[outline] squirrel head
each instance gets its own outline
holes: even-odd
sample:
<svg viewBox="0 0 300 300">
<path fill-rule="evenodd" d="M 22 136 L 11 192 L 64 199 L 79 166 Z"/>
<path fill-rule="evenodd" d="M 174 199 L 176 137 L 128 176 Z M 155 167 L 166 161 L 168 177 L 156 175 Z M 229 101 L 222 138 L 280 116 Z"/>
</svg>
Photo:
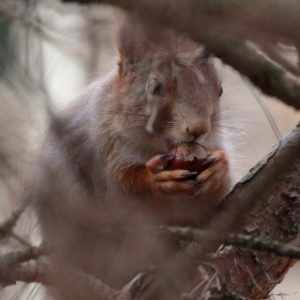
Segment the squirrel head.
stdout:
<svg viewBox="0 0 300 300">
<path fill-rule="evenodd" d="M 134 142 L 161 153 L 167 153 L 172 145 L 176 143 L 193 141 L 202 143 L 211 134 L 213 118 L 218 113 L 219 105 L 219 99 L 222 93 L 222 88 L 212 61 L 203 47 L 185 36 L 165 28 L 158 28 L 152 25 L 142 25 L 131 20 L 131 22 L 125 22 L 121 28 L 119 35 L 119 67 L 116 103 L 114 103 L 116 111 L 120 112 L 115 117 L 117 126 L 123 134 Z"/>
</svg>

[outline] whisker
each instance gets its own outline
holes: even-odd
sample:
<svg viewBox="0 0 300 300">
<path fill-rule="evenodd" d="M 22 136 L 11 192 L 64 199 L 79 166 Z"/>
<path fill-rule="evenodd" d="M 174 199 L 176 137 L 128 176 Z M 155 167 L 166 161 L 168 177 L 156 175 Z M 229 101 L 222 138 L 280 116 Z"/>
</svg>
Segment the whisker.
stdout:
<svg viewBox="0 0 300 300">
<path fill-rule="evenodd" d="M 213 128 L 229 130 L 237 133 L 241 134 L 241 136 L 248 136 L 254 139 L 256 138 L 253 135 L 246 131 L 240 128 L 234 127 L 233 126 L 221 125 L 213 124 Z"/>
<path fill-rule="evenodd" d="M 213 124 L 212 128 L 218 131 L 221 131 L 222 129 L 231 131 L 239 135 L 239 137 L 243 139 L 245 141 L 246 145 L 248 145 L 252 148 L 253 154 L 254 152 L 257 157 L 257 153 L 255 149 L 254 145 L 251 140 L 256 138 L 248 132 L 245 131 L 239 128 L 238 128 L 231 126 L 219 125 Z"/>
<path fill-rule="evenodd" d="M 243 116 L 256 117 L 257 115 L 256 113 L 246 112 L 234 111 L 226 112 L 226 110 L 224 110 L 220 113 L 219 113 L 215 115 L 223 117 L 230 116 Z"/>
<path fill-rule="evenodd" d="M 248 88 L 252 94 L 255 98 L 258 104 L 262 110 L 265 116 L 268 121 L 271 128 L 278 142 L 282 137 L 282 136 L 278 126 L 275 120 L 267 106 L 263 101 L 263 100 L 254 90 L 246 80 L 245 82 Z"/>
<path fill-rule="evenodd" d="M 221 128 L 228 129 L 243 133 L 244 134 L 250 134 L 245 131 L 243 129 L 231 126 L 224 125 L 218 124 L 212 124 L 216 127 Z"/>
<path fill-rule="evenodd" d="M 121 110 L 116 110 L 114 111 L 100 111 L 101 114 L 119 114 L 131 116 L 135 116 L 148 118 L 149 116 L 143 114 L 132 112 L 129 111 L 129 112 Z"/>
<path fill-rule="evenodd" d="M 238 120 L 238 124 L 241 125 L 255 125 L 262 126 L 266 124 L 263 122 L 259 122 L 255 120 L 251 121 L 252 120 L 244 120 L 244 118 L 242 118 L 239 120 L 235 118 L 221 119 L 217 119 L 217 118 L 213 120 L 212 123 L 218 125 L 226 125 L 226 121 Z M 232 123 L 231 121 L 230 124 Z"/>
<path fill-rule="evenodd" d="M 127 130 L 140 128 L 145 129 L 146 126 L 143 124 L 144 125 L 139 124 L 141 125 L 128 126 L 124 126 L 123 129 Z"/>
</svg>

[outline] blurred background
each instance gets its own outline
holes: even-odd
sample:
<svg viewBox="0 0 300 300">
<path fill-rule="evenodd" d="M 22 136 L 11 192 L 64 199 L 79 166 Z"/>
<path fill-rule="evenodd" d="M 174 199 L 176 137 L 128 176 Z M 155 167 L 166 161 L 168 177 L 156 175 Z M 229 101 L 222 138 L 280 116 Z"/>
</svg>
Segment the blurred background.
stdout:
<svg viewBox="0 0 300 300">
<path fill-rule="evenodd" d="M 121 12 L 106 6 L 81 7 L 74 5 L 62 5 L 55 1 L 11 0 L 0 0 L 0 7 L 0 215 L 0 221 L 7 218 L 30 187 L 30 181 L 34 168 L 39 145 L 51 115 L 62 109 L 79 94 L 82 89 L 96 78 L 103 76 L 117 63 L 117 53 L 116 36 L 118 25 L 122 16 Z M 270 151 L 272 145 L 293 128 L 300 119 L 300 113 L 271 98 L 264 96 L 245 79 L 229 67 L 217 61 L 218 72 L 223 83 L 222 111 L 228 122 L 224 129 L 230 148 L 234 178 L 238 180 L 258 161 Z M 283 299 L 293 300 L 300 299 L 299 279 L 300 275 L 300 266 L 295 266 L 288 274 L 283 282 L 273 292 L 273 299 Z M 37 285 L 27 285 L 17 284 L 18 290 L 14 286 L 0 290 L 0 299 L 34 299 L 34 295 L 43 294 Z M 34 243 L 39 243 L 39 234 L 35 224 L 34 216 L 27 212 L 22 217 L 15 230 L 25 239 Z M 0 244 L 0 255 L 18 246 L 12 241 Z M 286 53 L 293 60 L 293 53 L 286 49 Z"/>
</svg>

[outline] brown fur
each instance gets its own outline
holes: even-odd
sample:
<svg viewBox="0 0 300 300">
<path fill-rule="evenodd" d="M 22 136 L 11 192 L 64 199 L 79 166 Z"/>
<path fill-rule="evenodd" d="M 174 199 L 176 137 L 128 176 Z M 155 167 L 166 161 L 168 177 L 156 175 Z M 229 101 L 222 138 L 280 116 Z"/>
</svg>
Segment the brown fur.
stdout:
<svg viewBox="0 0 300 300">
<path fill-rule="evenodd" d="M 219 109 L 219 100 L 220 84 L 211 61 L 199 55 L 198 50 L 200 46 L 185 37 L 168 30 L 161 30 L 157 33 L 137 24 L 124 24 L 121 30 L 119 43 L 120 59 L 118 66 L 106 79 L 97 81 L 90 85 L 74 103 L 55 120 L 50 128 L 42 151 L 40 169 L 38 176 L 36 196 L 37 209 L 44 238 L 55 247 L 53 261 L 81 269 L 98 276 L 116 287 L 123 285 L 139 270 L 167 257 L 165 242 L 149 234 L 141 234 L 139 227 L 148 224 L 200 224 L 202 219 L 215 207 L 228 188 L 227 163 L 226 157 L 221 153 L 221 171 L 217 175 L 203 174 L 211 180 L 196 197 L 193 193 L 195 187 L 191 186 L 191 180 L 159 182 L 157 178 L 165 158 L 151 160 L 154 156 L 167 154 L 174 143 L 195 139 L 188 131 L 196 132 L 201 143 L 212 149 L 222 149 L 223 139 L 212 129 L 212 122 Z M 125 235 L 121 240 L 101 235 L 101 230 L 109 226 L 134 229 L 129 237 Z M 164 97 L 149 94 L 147 88 L 150 78 L 159 78 L 163 88 Z M 76 295 L 70 295 L 70 299 L 76 299 Z M 148 121 L 153 113 L 153 122 Z"/>
</svg>

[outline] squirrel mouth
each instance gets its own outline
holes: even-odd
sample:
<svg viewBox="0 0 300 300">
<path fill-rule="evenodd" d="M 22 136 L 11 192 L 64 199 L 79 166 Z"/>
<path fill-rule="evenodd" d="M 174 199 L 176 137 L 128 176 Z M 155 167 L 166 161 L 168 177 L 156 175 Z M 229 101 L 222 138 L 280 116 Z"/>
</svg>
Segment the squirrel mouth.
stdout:
<svg viewBox="0 0 300 300">
<path fill-rule="evenodd" d="M 181 147 L 185 148 L 189 153 L 192 153 L 194 151 L 199 152 L 199 151 L 203 152 L 204 156 L 206 156 L 207 157 L 209 152 L 207 148 L 203 145 L 197 142 L 193 141 L 184 141 L 180 142 L 173 144 L 173 150 L 176 149 L 176 150 Z"/>
<path fill-rule="evenodd" d="M 168 163 L 166 169 L 171 170 L 188 170 L 192 172 L 197 172 L 197 174 L 202 171 L 206 169 L 210 164 L 209 158 L 210 154 L 207 148 L 200 144 L 196 142 L 181 142 L 174 145 L 170 153 L 174 157 Z"/>
</svg>

